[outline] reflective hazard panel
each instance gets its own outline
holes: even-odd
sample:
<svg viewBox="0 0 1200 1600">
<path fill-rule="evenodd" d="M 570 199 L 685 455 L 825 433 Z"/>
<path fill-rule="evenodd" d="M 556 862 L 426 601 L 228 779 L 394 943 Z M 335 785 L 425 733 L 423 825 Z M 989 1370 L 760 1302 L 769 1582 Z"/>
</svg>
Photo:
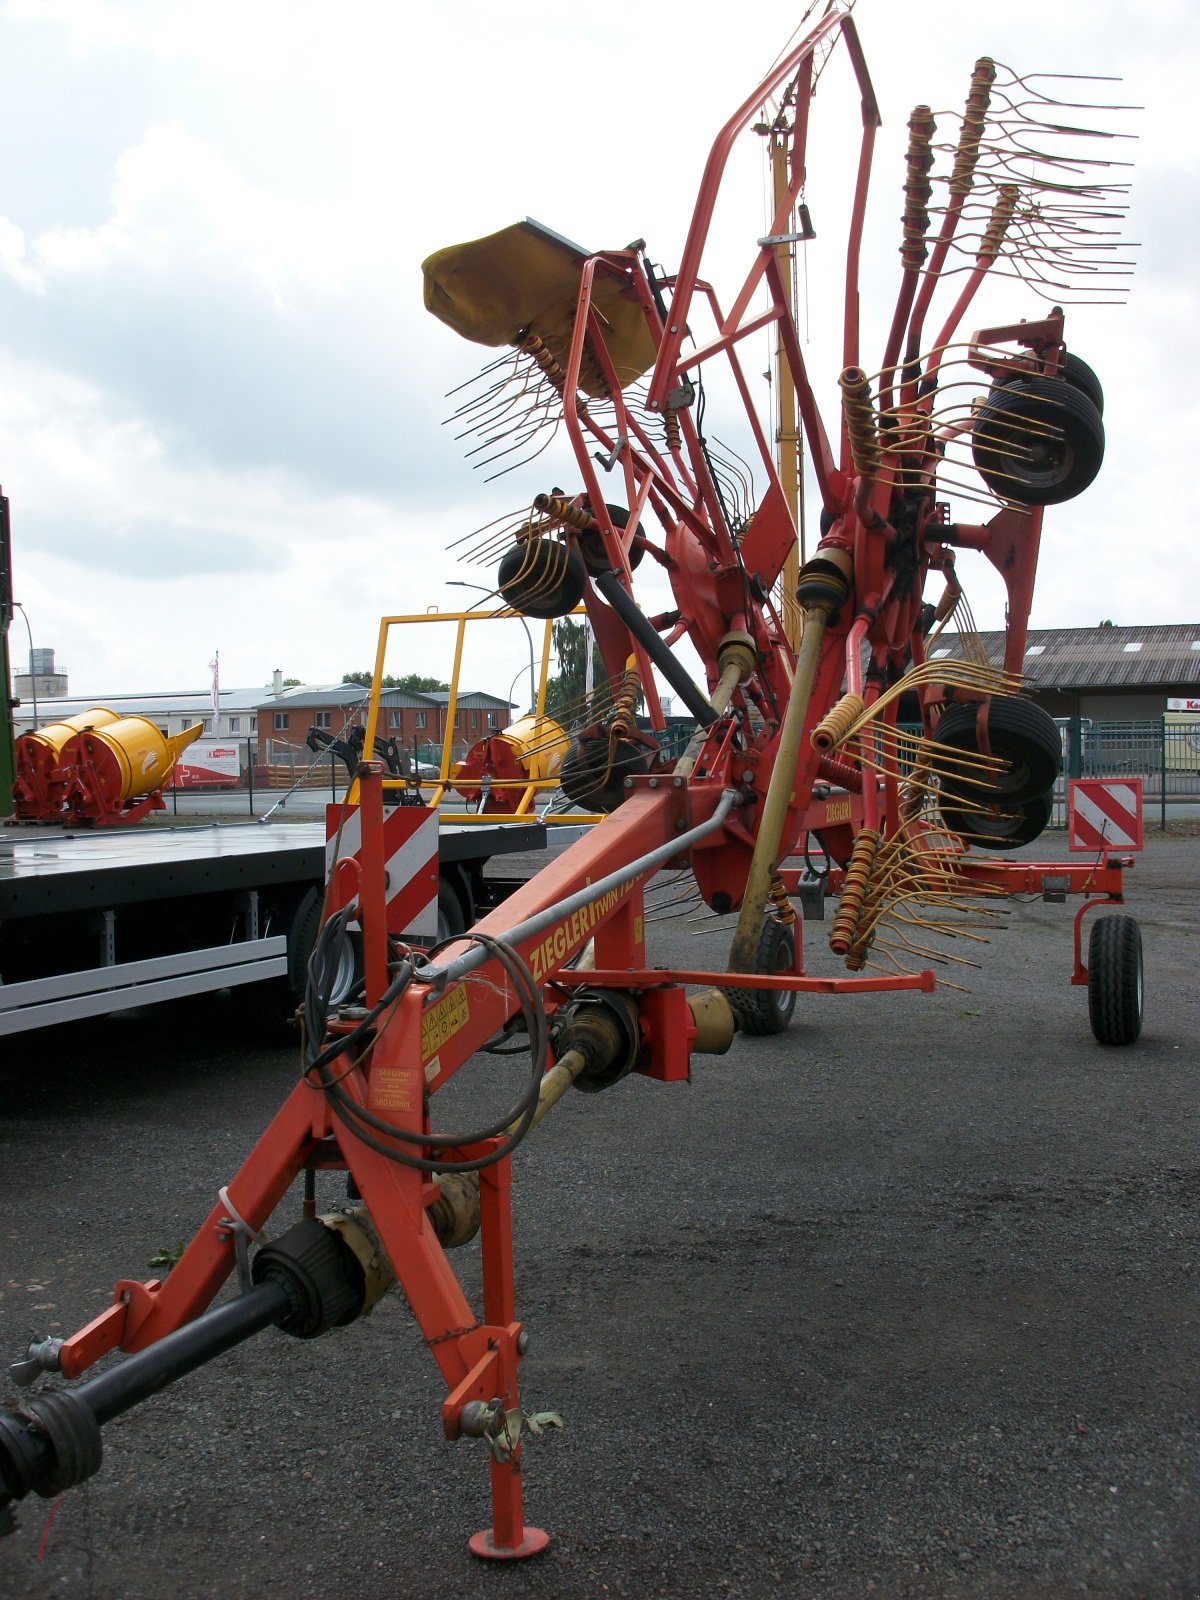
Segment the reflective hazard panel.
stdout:
<svg viewBox="0 0 1200 1600">
<path fill-rule="evenodd" d="M 1069 847 L 1074 851 L 1098 851 L 1102 849 L 1141 850 L 1143 846 L 1143 780 L 1139 777 L 1122 779 L 1073 779 L 1069 781 L 1068 802 Z"/>
<path fill-rule="evenodd" d="M 398 806 L 385 813 L 383 828 L 387 880 L 386 895 L 388 933 L 395 935 L 437 938 L 438 865 L 438 812 L 428 807 Z M 351 858 L 361 862 L 361 821 L 358 805 L 329 804 L 327 810 L 326 880 L 331 874 L 339 826 L 342 832 L 337 848 L 339 861 Z"/>
</svg>

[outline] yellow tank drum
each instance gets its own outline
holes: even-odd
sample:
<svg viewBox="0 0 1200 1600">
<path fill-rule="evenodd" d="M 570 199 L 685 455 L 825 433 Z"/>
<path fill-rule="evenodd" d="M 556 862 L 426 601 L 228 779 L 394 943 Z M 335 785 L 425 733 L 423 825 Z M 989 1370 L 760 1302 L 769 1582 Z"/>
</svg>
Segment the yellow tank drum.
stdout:
<svg viewBox="0 0 1200 1600">
<path fill-rule="evenodd" d="M 502 730 L 477 742 L 452 772 L 451 784 L 467 801 L 478 800 L 482 807 L 485 791 L 488 797 L 485 809 L 490 812 L 515 813 L 529 784 L 554 784 L 570 742 L 563 728 L 552 718 L 531 713 Z"/>
<path fill-rule="evenodd" d="M 15 740 L 16 776 L 13 792 L 16 816 L 28 820 L 53 820 L 63 811 L 69 775 L 62 769 L 62 751 L 68 740 L 78 733 L 90 728 L 100 728 L 119 720 L 118 714 L 106 707 L 96 706 L 65 719 L 22 734 Z"/>
<path fill-rule="evenodd" d="M 126 817 L 136 801 L 162 788 L 182 751 L 204 732 L 201 722 L 177 735 L 167 736 L 146 717 L 126 716 L 101 727 L 76 733 L 64 746 L 61 765 L 74 768 L 67 800 L 68 809 L 78 818 L 100 822 Z"/>
<path fill-rule="evenodd" d="M 552 717 L 528 714 L 505 728 L 499 736 L 512 746 L 519 762 L 531 780 L 546 781 L 556 778 L 571 743 L 565 731 Z"/>
</svg>

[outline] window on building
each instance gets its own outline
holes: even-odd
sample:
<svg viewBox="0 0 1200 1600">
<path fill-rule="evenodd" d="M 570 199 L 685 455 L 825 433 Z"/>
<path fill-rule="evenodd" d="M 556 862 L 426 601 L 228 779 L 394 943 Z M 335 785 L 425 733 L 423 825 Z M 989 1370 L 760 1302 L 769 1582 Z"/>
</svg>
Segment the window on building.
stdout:
<svg viewBox="0 0 1200 1600">
<path fill-rule="evenodd" d="M 473 731 L 478 725 L 478 714 L 474 709 L 470 713 L 470 725 Z"/>
<path fill-rule="evenodd" d="M 285 712 L 276 712 L 274 715 L 274 727 L 275 731 L 286 731 L 289 726 L 289 714 Z"/>
<path fill-rule="evenodd" d="M 489 713 L 487 718 L 488 726 L 493 729 L 498 728 L 499 723 L 498 714 L 494 712 Z"/>
<path fill-rule="evenodd" d="M 332 713 L 327 711 L 318 711 L 315 715 L 315 724 L 318 728 L 325 729 L 331 728 L 332 722 Z"/>
<path fill-rule="evenodd" d="M 1125 653 L 1133 653 L 1140 652 L 1143 647 L 1143 642 L 1138 641 L 1125 643 L 1122 648 Z"/>
<path fill-rule="evenodd" d="M 415 715 L 415 725 L 417 729 L 425 729 L 427 726 L 427 711 L 417 711 Z"/>
<path fill-rule="evenodd" d="M 203 721 L 202 730 L 205 735 L 211 734 L 212 730 L 212 718 L 205 718 Z"/>
<path fill-rule="evenodd" d="M 1026 656 L 1038 656 L 1044 653 L 1045 646 L 1038 644 L 1027 647 Z"/>
<path fill-rule="evenodd" d="M 390 710 L 388 717 L 388 725 L 394 729 L 402 727 L 402 712 L 398 710 Z"/>
<path fill-rule="evenodd" d="M 229 730 L 231 734 L 242 732 L 241 717 L 231 717 L 229 720 Z"/>
</svg>

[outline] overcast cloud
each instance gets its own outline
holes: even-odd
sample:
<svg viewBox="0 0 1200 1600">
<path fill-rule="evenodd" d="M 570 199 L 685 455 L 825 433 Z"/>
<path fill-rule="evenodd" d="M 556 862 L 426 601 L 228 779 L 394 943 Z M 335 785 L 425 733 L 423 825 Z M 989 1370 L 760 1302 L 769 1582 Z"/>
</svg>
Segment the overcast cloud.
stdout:
<svg viewBox="0 0 1200 1600">
<path fill-rule="evenodd" d="M 423 312 L 419 262 L 434 249 L 532 216 L 596 249 L 647 237 L 653 259 L 675 269 L 703 162 L 718 128 L 764 74 L 800 17 L 770 0 L 696 4 L 662 17 L 540 3 L 465 3 L 408 21 L 392 5 L 301 0 L 146 0 L 11 0 L 0 15 L 0 73 L 7 133 L 0 151 L 0 480 L 13 505 L 15 584 L 39 645 L 53 647 L 75 694 L 202 687 L 215 649 L 226 685 L 267 684 L 273 669 L 316 683 L 372 662 L 379 615 L 459 603 L 445 579 L 486 582 L 485 569 L 457 566 L 444 546 L 563 478 L 562 453 L 488 486 L 444 428 L 446 393 L 487 359 Z M 912 103 L 959 112 L 974 59 L 985 52 L 1022 72 L 1104 73 L 1125 79 L 1107 97 L 1145 107 L 1120 125 L 1137 136 L 1129 237 L 1142 243 L 1127 307 L 1068 312 L 1067 341 L 1099 371 L 1107 394 L 1108 459 L 1096 484 L 1075 503 L 1048 511 L 1034 626 L 1198 620 L 1197 490 L 1188 468 L 1197 435 L 1195 236 L 1197 160 L 1189 124 L 1200 23 L 1188 1 L 1012 0 L 1005 8 L 932 0 L 918 10 L 861 0 L 855 14 L 883 111 L 864 271 L 864 365 L 878 365 L 894 292 L 905 126 Z M 843 70 L 828 71 L 809 157 L 817 232 L 806 271 L 808 352 L 831 425 L 839 359 L 825 345 L 845 237 L 838 220 L 855 151 L 856 100 Z M 724 212 L 711 275 L 747 268 L 764 219 L 761 151 L 753 139 L 734 167 L 740 189 Z M 499 690 L 528 656 L 518 629 L 467 669 Z M 962 564 L 979 624 L 999 626 L 1003 591 Z M 425 629 L 389 669 L 449 671 Z M 1040 315 L 1039 301 L 1010 284 L 993 304 L 1003 320 Z M 18 623 L 11 653 L 22 664 L 26 644 Z"/>
</svg>

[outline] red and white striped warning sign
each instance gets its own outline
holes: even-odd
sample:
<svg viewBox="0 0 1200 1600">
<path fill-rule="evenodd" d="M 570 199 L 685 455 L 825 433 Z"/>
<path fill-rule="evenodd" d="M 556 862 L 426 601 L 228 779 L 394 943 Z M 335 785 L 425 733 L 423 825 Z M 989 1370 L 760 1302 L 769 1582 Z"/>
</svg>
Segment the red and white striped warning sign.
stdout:
<svg viewBox="0 0 1200 1600">
<path fill-rule="evenodd" d="M 1137 850 L 1143 849 L 1143 783 L 1140 777 L 1123 779 L 1073 779 L 1069 781 L 1068 810 L 1069 848 L 1076 851 L 1096 851 L 1104 847 Z"/>
<path fill-rule="evenodd" d="M 438 891 L 438 812 L 428 807 L 399 806 L 386 811 L 383 825 L 388 933 L 436 938 Z M 361 858 L 361 809 L 356 805 L 329 804 L 327 809 L 326 881 L 333 870 L 335 848 L 338 861 Z"/>
</svg>

